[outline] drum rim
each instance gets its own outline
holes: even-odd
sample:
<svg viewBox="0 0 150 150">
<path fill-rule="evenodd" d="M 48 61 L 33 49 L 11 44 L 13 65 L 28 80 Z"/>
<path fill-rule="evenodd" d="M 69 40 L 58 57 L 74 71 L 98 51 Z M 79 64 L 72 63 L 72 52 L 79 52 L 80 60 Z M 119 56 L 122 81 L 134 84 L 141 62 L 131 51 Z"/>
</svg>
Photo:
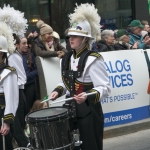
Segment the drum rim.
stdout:
<svg viewBox="0 0 150 150">
<path fill-rule="evenodd" d="M 31 122 L 29 121 L 33 122 L 44 121 L 47 121 L 44 119 L 55 120 L 59 120 L 59 118 L 63 119 L 61 118 L 65 119 L 68 115 L 68 109 L 60 106 L 58 107 L 51 107 L 42 109 L 28 113 L 26 117 L 26 121 L 29 122 L 27 121 Z M 29 115 L 35 112 L 42 111 L 40 110 L 50 109 L 51 108 L 62 108 L 67 110 L 59 115 L 54 115 L 50 117 L 51 116 L 41 117 L 29 117 Z M 57 116 L 59 117 L 56 117 Z"/>
<path fill-rule="evenodd" d="M 63 150 L 65 148 L 72 147 L 72 148 L 76 146 L 74 146 L 75 140 L 72 141 L 72 142 L 67 145 L 65 145 L 65 146 L 52 149 L 44 149 L 47 150 Z M 34 149 L 37 150 L 39 149 Z"/>
</svg>

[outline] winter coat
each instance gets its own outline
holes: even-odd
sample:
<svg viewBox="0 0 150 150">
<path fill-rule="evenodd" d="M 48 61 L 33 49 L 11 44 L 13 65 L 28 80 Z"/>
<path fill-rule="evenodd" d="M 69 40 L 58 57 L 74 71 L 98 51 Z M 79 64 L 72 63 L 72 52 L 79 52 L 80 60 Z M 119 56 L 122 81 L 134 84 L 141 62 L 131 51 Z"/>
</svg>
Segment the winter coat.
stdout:
<svg viewBox="0 0 150 150">
<path fill-rule="evenodd" d="M 23 59 L 23 64 L 27 78 L 26 86 L 28 84 L 34 83 L 36 78 L 38 75 L 37 66 L 36 65 L 35 58 L 33 54 L 34 53 L 30 53 L 32 61 L 32 64 L 31 69 L 28 65 L 27 53 L 23 53 L 22 55 Z"/>
<path fill-rule="evenodd" d="M 132 49 L 132 45 L 128 44 L 130 43 L 125 43 L 121 41 L 116 41 L 116 43 L 114 45 L 115 50 L 125 50 Z"/>
<path fill-rule="evenodd" d="M 129 48 L 125 45 L 121 45 L 123 44 L 116 43 L 114 46 L 115 50 L 127 50 Z"/>
<path fill-rule="evenodd" d="M 92 43 L 92 50 L 96 51 L 96 52 L 100 51 L 98 49 L 97 42 L 93 42 L 95 43 Z"/>
<path fill-rule="evenodd" d="M 98 52 L 102 52 L 113 51 L 115 50 L 113 46 L 114 45 L 107 45 L 106 41 L 105 40 L 101 40 L 97 42 L 97 46 Z"/>
<path fill-rule="evenodd" d="M 130 36 L 129 34 L 130 40 L 129 44 L 130 43 L 132 46 L 137 40 L 138 44 L 138 49 L 146 49 L 150 47 L 146 46 L 146 45 L 143 41 L 143 37 L 142 36 L 134 35 L 136 34 L 131 34 Z M 145 51 L 145 54 L 144 52 L 145 56 L 148 68 L 150 71 L 150 62 L 147 54 Z"/>
<path fill-rule="evenodd" d="M 146 49 L 146 45 L 143 41 L 143 37 L 142 36 L 134 35 L 136 34 L 133 34 L 129 35 L 130 39 L 129 43 L 132 45 L 134 45 L 135 42 L 138 42 L 138 49 Z"/>
<path fill-rule="evenodd" d="M 58 56 L 57 51 L 64 51 L 66 53 L 67 51 L 60 43 L 55 41 L 53 42 L 54 50 L 55 51 L 50 51 L 48 47 L 44 44 L 40 37 L 36 37 L 33 41 L 32 47 L 32 51 L 35 56 L 38 56 L 46 58 L 47 57 L 56 57 Z"/>
</svg>

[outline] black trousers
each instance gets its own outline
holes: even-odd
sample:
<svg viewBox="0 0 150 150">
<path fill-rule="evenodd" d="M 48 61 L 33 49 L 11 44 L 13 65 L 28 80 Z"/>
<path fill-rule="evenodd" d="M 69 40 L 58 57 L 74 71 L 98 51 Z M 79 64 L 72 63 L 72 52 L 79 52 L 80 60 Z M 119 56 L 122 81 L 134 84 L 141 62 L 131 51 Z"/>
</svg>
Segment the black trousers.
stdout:
<svg viewBox="0 0 150 150">
<path fill-rule="evenodd" d="M 5 137 L 5 146 L 6 150 L 13 150 L 13 145 L 12 144 L 10 131 Z M 1 119 L 3 118 L 4 114 L 4 109 L 1 109 L 0 107 L 0 128 L 2 124 Z M 1 133 L 0 136 L 0 150 L 3 150 L 3 141 Z M 10 129 L 12 127 L 10 124 Z"/>
<path fill-rule="evenodd" d="M 27 113 L 29 113 L 30 109 L 31 109 L 33 104 L 36 99 L 36 92 L 35 87 L 36 89 L 35 82 L 33 82 L 33 83 L 25 85 L 24 93 L 26 98 L 27 108 Z"/>
<path fill-rule="evenodd" d="M 77 123 L 74 122 L 73 125 L 74 126 L 78 128 L 80 133 L 80 139 L 82 142 L 82 144 L 78 147 L 74 147 L 74 149 L 73 150 L 103 150 L 103 128 L 104 124 L 103 120 L 95 120 L 95 119 L 92 114 L 93 113 L 89 113 L 85 118 L 78 118 Z"/>
<path fill-rule="evenodd" d="M 15 118 L 13 128 L 13 132 L 12 130 L 13 136 L 20 148 L 21 147 L 27 147 L 28 142 L 29 143 L 28 139 L 25 134 L 24 131 L 26 122 L 25 124 L 25 116 L 27 111 L 26 106 L 26 102 L 24 93 L 22 89 L 20 89 L 19 92 L 19 103 Z"/>
</svg>

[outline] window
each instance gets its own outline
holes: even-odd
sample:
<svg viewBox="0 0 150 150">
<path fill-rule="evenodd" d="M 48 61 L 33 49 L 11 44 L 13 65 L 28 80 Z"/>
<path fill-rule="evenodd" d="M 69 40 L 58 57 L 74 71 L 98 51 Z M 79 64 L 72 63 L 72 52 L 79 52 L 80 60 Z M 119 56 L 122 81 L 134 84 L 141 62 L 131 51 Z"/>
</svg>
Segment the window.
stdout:
<svg viewBox="0 0 150 150">
<path fill-rule="evenodd" d="M 131 22 L 132 18 L 131 4 L 131 0 L 95 0 L 96 4 L 96 6 L 98 9 L 99 14 L 101 17 L 101 24 L 103 29 L 113 29 L 123 28 L 127 28 L 128 24 Z"/>
</svg>

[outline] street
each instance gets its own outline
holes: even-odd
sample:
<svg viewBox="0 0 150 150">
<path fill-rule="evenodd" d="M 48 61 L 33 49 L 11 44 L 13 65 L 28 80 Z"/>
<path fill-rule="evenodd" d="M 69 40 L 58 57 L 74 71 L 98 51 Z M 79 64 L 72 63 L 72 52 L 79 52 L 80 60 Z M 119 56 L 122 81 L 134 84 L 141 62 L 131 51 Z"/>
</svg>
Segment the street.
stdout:
<svg viewBox="0 0 150 150">
<path fill-rule="evenodd" d="M 104 139 L 104 149 L 102 150 L 150 150 L 150 129 L 146 130 L 144 130 L 129 134 L 125 135 L 112 138 L 106 139 Z"/>
</svg>

